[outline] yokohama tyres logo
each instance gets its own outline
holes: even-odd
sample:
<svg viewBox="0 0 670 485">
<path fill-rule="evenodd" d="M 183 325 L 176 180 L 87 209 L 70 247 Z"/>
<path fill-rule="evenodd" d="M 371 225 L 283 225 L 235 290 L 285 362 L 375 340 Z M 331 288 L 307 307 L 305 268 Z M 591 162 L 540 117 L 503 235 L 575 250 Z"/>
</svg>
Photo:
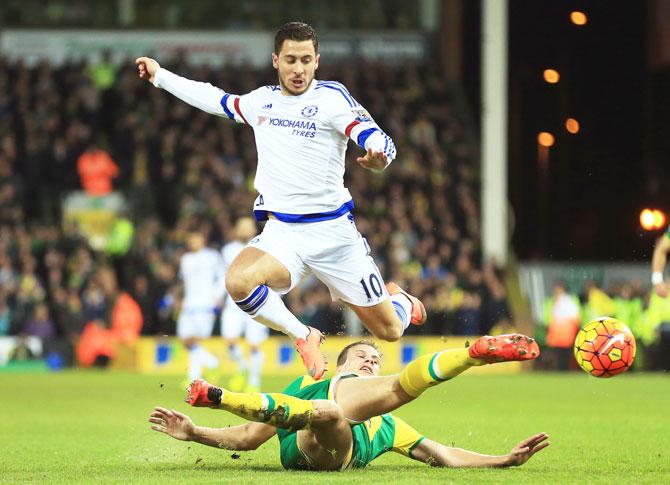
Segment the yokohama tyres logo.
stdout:
<svg viewBox="0 0 670 485">
<path fill-rule="evenodd" d="M 269 124 L 272 126 L 276 126 L 288 128 L 306 130 L 315 131 L 317 130 L 316 125 L 314 121 L 299 120 L 295 120 L 269 117 Z M 259 125 L 260 123 L 260 117 L 259 115 Z"/>
</svg>

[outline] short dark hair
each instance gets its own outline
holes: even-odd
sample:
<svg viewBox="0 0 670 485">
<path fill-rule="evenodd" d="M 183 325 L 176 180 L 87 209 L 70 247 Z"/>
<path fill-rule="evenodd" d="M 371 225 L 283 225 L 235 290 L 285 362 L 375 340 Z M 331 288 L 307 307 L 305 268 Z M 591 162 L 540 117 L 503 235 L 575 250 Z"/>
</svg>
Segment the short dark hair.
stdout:
<svg viewBox="0 0 670 485">
<path fill-rule="evenodd" d="M 318 40 L 316 32 L 313 27 L 308 24 L 301 22 L 288 22 L 278 29 L 275 35 L 274 44 L 274 53 L 279 54 L 285 40 L 304 41 L 311 40 L 314 46 L 315 52 L 318 53 Z"/>
<path fill-rule="evenodd" d="M 337 367 L 345 363 L 347 359 L 349 350 L 354 347 L 360 345 L 366 345 L 372 347 L 376 350 L 381 354 L 379 347 L 371 340 L 361 340 L 352 343 L 344 347 L 338 356 L 337 361 Z"/>
</svg>

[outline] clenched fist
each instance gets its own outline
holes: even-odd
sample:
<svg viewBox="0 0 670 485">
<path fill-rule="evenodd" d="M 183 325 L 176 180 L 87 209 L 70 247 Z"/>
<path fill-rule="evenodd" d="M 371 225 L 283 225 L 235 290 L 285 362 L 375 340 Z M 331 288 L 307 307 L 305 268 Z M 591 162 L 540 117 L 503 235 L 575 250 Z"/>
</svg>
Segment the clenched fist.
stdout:
<svg viewBox="0 0 670 485">
<path fill-rule="evenodd" d="M 151 83 L 155 82 L 154 81 L 156 72 L 161 68 L 158 62 L 151 58 L 145 57 L 138 57 L 135 62 L 138 67 L 139 75 L 141 78 L 146 80 Z"/>
</svg>

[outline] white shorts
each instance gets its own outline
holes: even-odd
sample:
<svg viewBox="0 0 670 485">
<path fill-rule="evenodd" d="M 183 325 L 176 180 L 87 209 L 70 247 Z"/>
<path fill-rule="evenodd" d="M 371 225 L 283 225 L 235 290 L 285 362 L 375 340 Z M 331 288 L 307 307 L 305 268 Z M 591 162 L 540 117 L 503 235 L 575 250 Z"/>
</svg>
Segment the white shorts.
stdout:
<svg viewBox="0 0 670 485">
<path fill-rule="evenodd" d="M 212 335 L 215 319 L 215 315 L 213 310 L 195 310 L 183 309 L 179 316 L 177 324 L 177 336 L 181 338 L 207 338 Z"/>
<path fill-rule="evenodd" d="M 296 286 L 309 274 L 313 274 L 327 286 L 334 301 L 339 300 L 359 306 L 373 306 L 388 298 L 382 277 L 370 253 L 370 248 L 365 238 L 358 232 L 352 216 L 348 214 L 337 219 L 308 223 L 285 223 L 272 218 L 268 220 L 261 234 L 252 240 L 248 246 L 257 248 L 274 256 L 287 268 L 291 276 L 291 287 L 280 289 L 272 288 L 281 293 L 286 293 Z"/>
<path fill-rule="evenodd" d="M 252 345 L 259 345 L 268 338 L 269 328 L 259 323 L 254 320 L 228 298 L 221 314 L 221 336 L 227 339 L 235 339 L 239 338 L 243 335 L 248 343 Z"/>
</svg>

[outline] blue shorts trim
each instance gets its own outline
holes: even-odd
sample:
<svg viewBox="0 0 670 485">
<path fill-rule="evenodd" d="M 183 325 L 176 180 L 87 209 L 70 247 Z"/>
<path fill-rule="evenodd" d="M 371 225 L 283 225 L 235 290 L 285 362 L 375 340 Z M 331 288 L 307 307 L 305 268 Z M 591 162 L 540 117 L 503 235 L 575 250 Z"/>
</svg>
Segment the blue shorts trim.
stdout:
<svg viewBox="0 0 670 485">
<path fill-rule="evenodd" d="M 304 223 L 317 222 L 336 219 L 354 210 L 354 204 L 353 200 L 349 200 L 337 209 L 328 212 L 305 214 L 295 214 L 283 213 L 274 211 L 254 210 L 254 215 L 257 221 L 267 221 L 270 213 L 279 221 L 287 223 Z"/>
</svg>

